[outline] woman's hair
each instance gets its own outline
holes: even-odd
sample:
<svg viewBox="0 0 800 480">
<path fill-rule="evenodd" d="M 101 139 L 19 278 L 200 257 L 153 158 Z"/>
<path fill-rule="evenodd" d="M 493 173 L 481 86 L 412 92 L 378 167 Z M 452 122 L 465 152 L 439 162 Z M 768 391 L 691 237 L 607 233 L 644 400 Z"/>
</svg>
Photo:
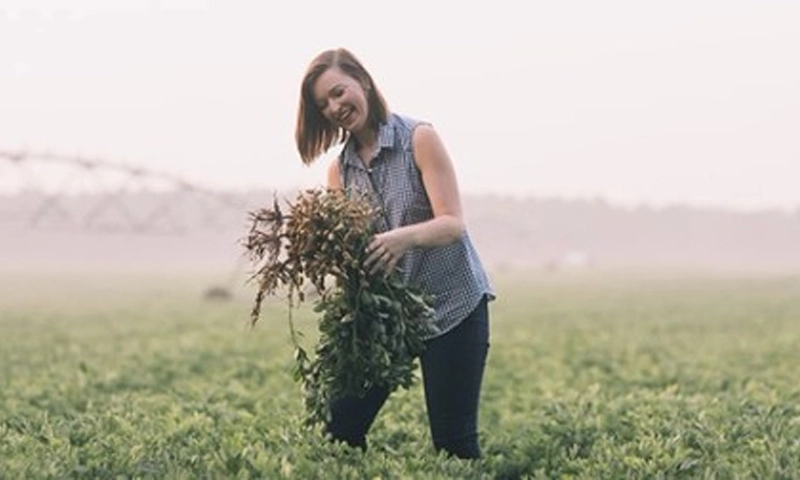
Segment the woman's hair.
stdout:
<svg viewBox="0 0 800 480">
<path fill-rule="evenodd" d="M 347 132 L 327 120 L 319 110 L 313 91 L 315 83 L 323 73 L 332 67 L 337 67 L 345 74 L 357 80 L 364 89 L 367 98 L 368 124 L 375 129 L 387 121 L 388 109 L 386 102 L 368 72 L 357 58 L 343 47 L 322 52 L 311 61 L 302 82 L 295 137 L 298 150 L 304 163 L 309 164 L 335 144 L 345 141 L 347 137 Z"/>
</svg>

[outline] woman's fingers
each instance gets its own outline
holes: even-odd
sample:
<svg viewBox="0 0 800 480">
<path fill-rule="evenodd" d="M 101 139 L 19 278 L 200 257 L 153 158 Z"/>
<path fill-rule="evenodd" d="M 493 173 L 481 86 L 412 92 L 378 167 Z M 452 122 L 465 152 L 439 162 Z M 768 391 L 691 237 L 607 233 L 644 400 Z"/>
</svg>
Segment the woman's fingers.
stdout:
<svg viewBox="0 0 800 480">
<path fill-rule="evenodd" d="M 391 271 L 397 263 L 398 260 L 385 245 L 375 242 L 373 242 L 368 248 L 368 256 L 365 262 L 366 266 L 370 269 L 370 273 L 376 273 L 382 270 L 386 271 L 387 273 Z"/>
<path fill-rule="evenodd" d="M 366 264 L 372 274 L 382 270 L 387 274 L 393 271 L 400 261 L 408 248 L 404 237 L 400 229 L 382 233 L 375 236 L 366 248 L 367 255 Z"/>
<path fill-rule="evenodd" d="M 366 250 L 368 255 L 365 262 L 367 266 L 371 266 L 377 262 L 380 257 L 381 253 L 379 245 L 374 242 L 368 246 Z"/>
</svg>

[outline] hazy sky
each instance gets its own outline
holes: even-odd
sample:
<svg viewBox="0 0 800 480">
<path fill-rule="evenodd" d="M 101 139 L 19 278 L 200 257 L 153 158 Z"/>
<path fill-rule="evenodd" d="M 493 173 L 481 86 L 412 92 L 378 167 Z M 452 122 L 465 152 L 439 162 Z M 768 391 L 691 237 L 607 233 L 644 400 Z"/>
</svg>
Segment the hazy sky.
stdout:
<svg viewBox="0 0 800 480">
<path fill-rule="evenodd" d="M 793 0 L 591 1 L 391 2 L 359 1 L 167 0 L 0 0 L 0 149 L 18 149 L 98 156 L 175 174 L 212 187 L 289 187 L 320 184 L 324 178 L 324 162 L 310 168 L 301 166 L 292 141 L 300 79 L 310 59 L 321 50 L 342 45 L 352 50 L 369 67 L 393 110 L 433 121 L 453 157 L 463 192 L 545 196 L 602 197 L 616 203 L 722 205 L 735 208 L 800 207 L 800 2 Z"/>
</svg>

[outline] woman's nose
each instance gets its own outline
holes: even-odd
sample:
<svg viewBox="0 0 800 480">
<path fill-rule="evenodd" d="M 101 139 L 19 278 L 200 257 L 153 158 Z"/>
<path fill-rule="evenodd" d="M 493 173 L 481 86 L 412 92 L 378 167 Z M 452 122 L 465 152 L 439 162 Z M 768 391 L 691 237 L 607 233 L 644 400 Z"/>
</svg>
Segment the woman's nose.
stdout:
<svg viewBox="0 0 800 480">
<path fill-rule="evenodd" d="M 328 113 L 332 116 L 336 116 L 338 113 L 340 106 L 339 102 L 335 100 L 330 100 L 328 104 Z"/>
</svg>

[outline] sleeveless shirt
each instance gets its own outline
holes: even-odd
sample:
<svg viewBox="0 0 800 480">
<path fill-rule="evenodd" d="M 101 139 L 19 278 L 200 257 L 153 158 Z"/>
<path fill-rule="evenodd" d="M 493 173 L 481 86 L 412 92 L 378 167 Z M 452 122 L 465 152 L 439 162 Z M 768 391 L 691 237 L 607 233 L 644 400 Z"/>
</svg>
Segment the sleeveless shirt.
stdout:
<svg viewBox="0 0 800 480">
<path fill-rule="evenodd" d="M 433 212 L 414 155 L 412 141 L 414 129 L 423 122 L 390 112 L 387 122 L 381 125 L 378 134 L 377 155 L 366 169 L 358 154 L 356 142 L 352 136 L 346 142 L 339 158 L 341 182 L 348 194 L 366 196 L 381 213 L 376 220 L 376 231 L 380 232 L 433 219 Z M 494 293 L 489 279 L 466 229 L 457 241 L 445 246 L 410 249 L 397 264 L 405 281 L 432 296 L 435 328 L 427 335 L 428 339 L 444 334 L 455 327 L 474 310 L 484 295 L 494 300 Z"/>
</svg>

